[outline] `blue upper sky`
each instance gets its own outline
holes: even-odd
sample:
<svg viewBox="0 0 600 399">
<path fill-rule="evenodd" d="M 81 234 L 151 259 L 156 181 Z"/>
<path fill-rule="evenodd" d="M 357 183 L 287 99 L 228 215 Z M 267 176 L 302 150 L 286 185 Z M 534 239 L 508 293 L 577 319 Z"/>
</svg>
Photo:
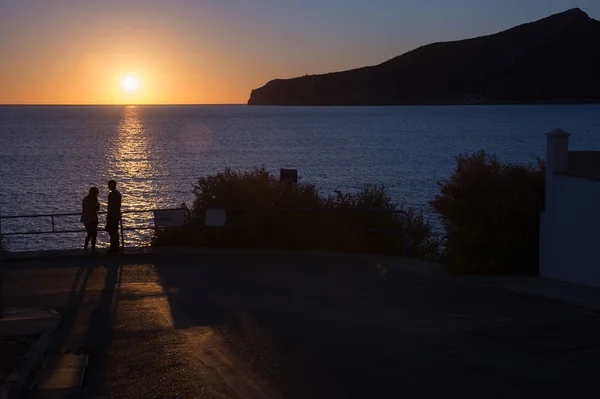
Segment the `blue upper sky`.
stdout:
<svg viewBox="0 0 600 399">
<path fill-rule="evenodd" d="M 70 102 L 90 101 L 103 102 L 96 87 L 83 88 L 83 81 L 99 78 L 110 57 L 127 57 L 129 64 L 119 68 L 135 71 L 155 90 L 151 102 L 245 102 L 250 90 L 274 78 L 326 72 L 376 64 L 426 43 L 460 39 L 493 33 L 576 7 L 580 8 L 596 19 L 600 19 L 600 0 L 251 0 L 0 0 L 0 78 L 6 82 L 28 80 L 36 83 L 28 87 L 10 84 L 0 102 L 21 102 L 33 95 L 35 87 L 44 94 L 39 101 L 52 102 L 49 93 L 57 90 L 59 78 L 74 80 Z M 44 73 L 29 71 L 32 65 L 45 65 Z M 82 66 L 94 69 L 95 77 L 83 71 Z"/>
</svg>

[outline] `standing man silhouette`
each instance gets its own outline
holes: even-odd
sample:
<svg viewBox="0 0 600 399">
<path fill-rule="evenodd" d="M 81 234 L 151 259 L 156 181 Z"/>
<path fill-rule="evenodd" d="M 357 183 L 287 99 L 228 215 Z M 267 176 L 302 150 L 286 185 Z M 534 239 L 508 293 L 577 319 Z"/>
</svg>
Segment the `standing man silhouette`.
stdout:
<svg viewBox="0 0 600 399">
<path fill-rule="evenodd" d="M 107 220 L 106 229 L 110 237 L 110 248 L 108 252 L 119 252 L 119 223 L 121 219 L 121 203 L 122 197 L 120 192 L 116 188 L 117 183 L 114 179 L 107 182 L 109 191 L 107 208 Z"/>
</svg>

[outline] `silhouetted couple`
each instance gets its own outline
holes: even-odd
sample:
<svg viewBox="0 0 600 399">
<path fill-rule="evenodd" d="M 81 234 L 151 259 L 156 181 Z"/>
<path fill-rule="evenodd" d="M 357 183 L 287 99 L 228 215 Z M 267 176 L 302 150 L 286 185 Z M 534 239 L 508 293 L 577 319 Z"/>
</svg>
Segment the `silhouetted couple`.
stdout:
<svg viewBox="0 0 600 399">
<path fill-rule="evenodd" d="M 89 189 L 89 194 L 82 200 L 82 210 L 81 221 L 84 225 L 87 233 L 84 245 L 84 250 L 88 252 L 88 246 L 91 240 L 91 251 L 95 252 L 98 228 L 98 213 L 100 208 L 100 204 L 98 200 L 99 190 L 95 186 Z M 116 188 L 116 181 L 110 180 L 108 184 L 109 193 L 107 207 L 106 230 L 110 237 L 110 248 L 108 252 L 110 253 L 119 251 L 119 223 L 121 219 L 121 203 L 122 197 L 120 193 Z"/>
</svg>

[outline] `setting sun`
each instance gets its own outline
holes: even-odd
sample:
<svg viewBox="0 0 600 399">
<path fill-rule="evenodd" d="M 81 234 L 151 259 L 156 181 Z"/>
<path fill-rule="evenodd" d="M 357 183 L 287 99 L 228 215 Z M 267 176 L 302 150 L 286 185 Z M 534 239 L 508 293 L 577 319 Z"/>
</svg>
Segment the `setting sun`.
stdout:
<svg viewBox="0 0 600 399">
<path fill-rule="evenodd" d="M 122 81 L 122 86 L 125 90 L 132 91 L 137 90 L 139 87 L 139 81 L 136 77 L 130 76 L 126 76 Z"/>
</svg>

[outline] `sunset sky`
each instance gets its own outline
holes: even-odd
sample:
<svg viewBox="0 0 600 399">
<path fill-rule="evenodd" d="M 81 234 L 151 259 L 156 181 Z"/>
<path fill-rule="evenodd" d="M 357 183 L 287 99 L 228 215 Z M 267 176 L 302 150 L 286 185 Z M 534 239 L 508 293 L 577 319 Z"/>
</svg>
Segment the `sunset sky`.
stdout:
<svg viewBox="0 0 600 399">
<path fill-rule="evenodd" d="M 600 0 L 252 0 L 0 0 L 0 104 L 97 104 L 150 103 L 169 104 L 246 103 L 252 90 L 272 79 L 335 71 L 376 64 L 419 46 L 435 41 L 445 41 L 489 34 L 578 6 L 595 19 L 600 19 Z"/>
</svg>

